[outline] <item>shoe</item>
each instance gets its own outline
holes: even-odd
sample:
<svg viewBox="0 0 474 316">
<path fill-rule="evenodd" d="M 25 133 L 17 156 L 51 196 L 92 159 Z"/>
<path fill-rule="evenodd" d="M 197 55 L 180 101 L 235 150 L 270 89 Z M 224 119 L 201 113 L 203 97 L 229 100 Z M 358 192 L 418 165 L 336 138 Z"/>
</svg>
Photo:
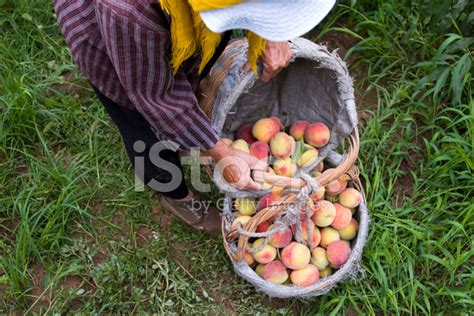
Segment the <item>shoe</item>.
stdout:
<svg viewBox="0 0 474 316">
<path fill-rule="evenodd" d="M 200 201 L 198 196 L 194 193 L 194 197 L 188 201 L 180 201 L 163 196 L 161 198 L 161 204 L 165 210 L 169 211 L 185 223 L 198 230 L 213 234 L 220 232 L 221 228 L 221 218 L 218 209 L 211 206 L 206 210 L 203 204 L 198 202 Z"/>
</svg>

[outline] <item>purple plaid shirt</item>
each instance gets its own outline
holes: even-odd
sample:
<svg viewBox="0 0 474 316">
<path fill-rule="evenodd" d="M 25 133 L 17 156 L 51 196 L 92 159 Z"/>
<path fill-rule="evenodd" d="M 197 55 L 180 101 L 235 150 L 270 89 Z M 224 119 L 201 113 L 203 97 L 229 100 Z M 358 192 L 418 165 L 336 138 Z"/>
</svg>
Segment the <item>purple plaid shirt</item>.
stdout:
<svg viewBox="0 0 474 316">
<path fill-rule="evenodd" d="M 170 47 L 169 16 L 165 15 L 155 0 L 54 0 L 55 8 L 60 27 L 76 64 L 89 81 L 111 100 L 125 107 L 135 109 L 149 122 L 158 136 L 178 143 L 187 149 L 196 146 L 204 150 L 212 148 L 219 138 L 205 115 L 199 108 L 195 93 L 198 81 L 197 71 L 198 57 L 188 61 L 174 76 L 170 63 Z"/>
</svg>

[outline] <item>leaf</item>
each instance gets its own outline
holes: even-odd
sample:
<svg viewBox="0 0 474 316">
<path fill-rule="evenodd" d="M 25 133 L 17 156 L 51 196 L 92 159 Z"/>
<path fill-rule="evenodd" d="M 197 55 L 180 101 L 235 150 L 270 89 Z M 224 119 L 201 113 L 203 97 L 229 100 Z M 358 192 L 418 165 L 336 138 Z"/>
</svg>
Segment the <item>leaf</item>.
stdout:
<svg viewBox="0 0 474 316">
<path fill-rule="evenodd" d="M 32 21 L 33 17 L 32 19 L 32 16 L 26 13 L 24 13 L 23 15 L 22 13 L 22 18 L 28 21 Z"/>
<path fill-rule="evenodd" d="M 461 100 L 462 92 L 464 87 L 462 83 L 466 74 L 471 70 L 471 64 L 470 53 L 465 53 L 460 59 L 453 71 L 452 76 L 451 85 L 451 89 L 453 93 L 453 101 L 458 104 Z"/>
<path fill-rule="evenodd" d="M 303 154 L 304 148 L 304 140 L 302 139 L 296 142 L 295 150 L 292 156 L 292 163 L 295 163 L 300 160 L 301 155 Z"/>
</svg>

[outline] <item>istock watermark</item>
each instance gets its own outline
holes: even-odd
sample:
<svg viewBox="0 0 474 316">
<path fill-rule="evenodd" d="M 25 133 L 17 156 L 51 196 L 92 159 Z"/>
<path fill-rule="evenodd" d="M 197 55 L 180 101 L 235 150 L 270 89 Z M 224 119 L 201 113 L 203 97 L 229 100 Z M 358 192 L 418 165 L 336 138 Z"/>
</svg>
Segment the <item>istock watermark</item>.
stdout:
<svg viewBox="0 0 474 316">
<path fill-rule="evenodd" d="M 182 182 L 184 176 L 181 168 L 177 165 L 167 160 L 162 158 L 160 154 L 165 150 L 178 151 L 179 147 L 177 143 L 170 141 L 160 141 L 155 143 L 148 149 L 144 141 L 135 141 L 133 148 L 135 152 L 134 159 L 135 181 L 135 191 L 140 192 L 144 191 L 146 185 L 157 192 L 166 193 L 176 190 Z M 180 157 L 180 162 L 182 166 L 189 166 L 191 185 L 195 191 L 203 193 L 210 192 L 211 188 L 210 184 L 202 182 L 201 173 L 202 167 L 212 165 L 213 161 L 211 157 L 201 155 L 200 148 L 191 148 L 188 155 Z M 214 173 L 218 173 L 229 167 L 238 168 L 240 174 L 249 173 L 248 163 L 240 157 L 232 156 L 219 160 L 214 167 Z M 152 168 L 156 169 L 163 173 L 168 174 L 166 181 L 160 181 L 154 178 L 145 183 L 145 177 L 147 165 L 146 158 L 152 164 Z M 241 179 L 235 183 L 227 182 L 222 176 L 222 181 L 229 185 L 229 190 L 236 190 L 233 186 L 245 187 L 248 183 Z"/>
</svg>

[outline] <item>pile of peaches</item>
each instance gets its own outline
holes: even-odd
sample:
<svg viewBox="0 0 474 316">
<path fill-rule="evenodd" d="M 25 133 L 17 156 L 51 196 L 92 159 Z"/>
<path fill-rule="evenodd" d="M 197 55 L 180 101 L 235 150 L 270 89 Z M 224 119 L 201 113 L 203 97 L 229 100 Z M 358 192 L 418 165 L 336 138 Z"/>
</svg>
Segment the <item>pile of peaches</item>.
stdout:
<svg viewBox="0 0 474 316">
<path fill-rule="evenodd" d="M 254 269 L 257 274 L 265 280 L 279 284 L 292 284 L 298 286 L 309 286 L 330 275 L 348 260 L 351 250 L 350 241 L 356 237 L 359 223 L 352 217 L 361 202 L 361 193 L 354 188 L 350 187 L 348 181 L 342 178 L 331 182 L 311 194 L 310 200 L 301 207 L 300 229 L 296 224 L 290 227 L 280 227 L 273 219 L 259 224 L 256 232 L 274 231 L 275 224 L 278 228 L 269 241 L 264 238 L 252 238 L 249 242 L 250 251 L 245 251 L 245 259 L 248 265 Z M 311 124 L 305 121 L 299 121 L 293 124 L 289 130 L 289 134 L 281 131 L 282 127 L 278 118 L 264 118 L 252 125 L 245 125 L 236 132 L 236 141 L 231 142 L 231 146 L 266 160 L 276 174 L 292 177 L 299 167 L 309 166 L 316 161 L 318 154 L 317 149 L 326 145 L 330 137 L 330 130 L 322 123 Z M 272 189 L 272 193 L 265 195 L 259 200 L 248 198 L 235 198 L 233 205 L 235 218 L 232 224 L 233 230 L 246 225 L 256 213 L 277 204 L 284 188 L 279 189 L 263 182 L 262 186 L 267 189 Z M 309 174 L 316 178 L 325 169 L 322 162 Z"/>
</svg>

